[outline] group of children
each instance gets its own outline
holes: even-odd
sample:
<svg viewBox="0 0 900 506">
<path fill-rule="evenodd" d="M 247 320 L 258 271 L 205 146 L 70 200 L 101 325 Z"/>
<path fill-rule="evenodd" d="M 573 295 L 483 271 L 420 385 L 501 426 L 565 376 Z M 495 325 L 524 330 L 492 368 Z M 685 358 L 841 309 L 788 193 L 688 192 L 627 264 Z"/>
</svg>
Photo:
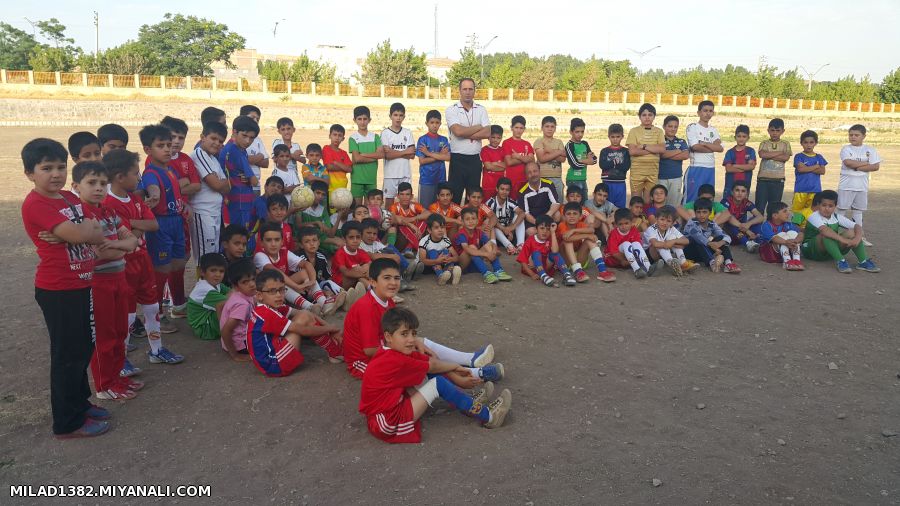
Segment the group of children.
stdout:
<svg viewBox="0 0 900 506">
<path fill-rule="evenodd" d="M 700 124 L 688 126 L 688 143 L 677 138 L 678 118 L 667 116 L 660 138 L 653 129 L 654 109 L 646 103 L 639 113 L 644 131 L 629 133 L 627 148 L 621 124 L 608 127 L 610 144 L 595 155 L 584 139 L 585 122 L 572 119 L 568 144 L 555 139 L 556 120 L 548 115 L 542 122 L 543 137 L 533 144 L 522 139 L 526 119 L 515 115 L 509 140 L 496 124 L 483 151 L 483 187 L 467 188 L 464 207 L 445 178 L 450 142 L 440 134 L 441 114 L 433 109 L 426 114 L 427 133 L 416 140 L 403 124 L 406 109 L 399 103 L 390 107 L 391 126 L 378 134 L 369 131 L 370 109 L 356 107 L 349 153 L 341 148 L 346 131 L 340 124 L 329 128 L 329 144 L 299 146 L 289 117 L 276 121 L 279 138 L 272 143 L 272 176 L 262 177 L 270 160 L 258 137 L 260 109 L 244 105 L 228 130 L 224 110 L 209 107 L 201 115 L 202 131 L 192 151 L 184 153 L 188 123 L 168 116 L 140 131 L 144 170 L 138 154 L 128 150 L 128 131 L 114 124 L 70 136 L 68 150 L 53 139 L 34 139 L 21 152 L 26 175 L 35 185 L 22 206 L 23 221 L 40 257 L 34 286 L 51 338 L 51 397 L 55 434 L 61 438 L 99 435 L 108 430 L 109 411 L 91 403 L 86 371 L 89 365 L 98 399 L 131 400 L 144 385 L 133 377 L 141 371 L 127 360 L 131 336 L 147 334 L 150 363 L 177 364 L 185 359 L 163 346 L 161 334 L 176 331 L 169 318 L 186 318 L 196 337 L 217 341 L 235 362 L 251 361 L 265 376 L 287 376 L 304 362 L 299 343 L 304 336 L 324 349 L 332 363 L 344 362 L 350 374 L 363 380 L 360 407 L 374 436 L 390 442 L 419 441 L 419 417 L 438 396 L 491 428 L 501 425 L 512 401 L 508 389 L 495 396 L 493 383 L 505 376 L 490 344 L 469 354 L 417 337 L 418 319 L 408 310 L 396 307 L 416 276 L 433 275 L 438 285 L 458 284 L 466 272 L 478 273 L 486 285 L 513 280 L 500 263 L 503 254 L 514 256 L 523 274 L 548 286 L 559 286 L 553 275 L 559 270 L 567 287 L 589 280 L 584 265 L 595 264 L 599 281 L 616 281 L 612 267 L 629 268 L 641 279 L 667 268 L 678 277 L 704 264 L 715 272 L 740 273 L 730 248 L 740 245 L 789 270 L 803 270 L 801 259 L 834 260 L 840 272 L 852 272 L 844 255 L 852 249 L 862 271 L 879 271 L 866 252 L 860 221 L 867 205 L 868 173 L 879 168 L 878 152 L 863 144 L 865 127 L 850 128 L 850 144 L 842 150 L 842 177 L 838 192 L 820 189 L 826 161 L 814 151 L 818 137 L 811 130 L 800 135 L 803 152 L 793 157 L 797 177 L 792 208 L 782 201 L 784 166 L 790 156 L 781 120 L 773 120 L 758 153 L 746 145 L 750 129 L 738 126 L 734 146 L 725 153 L 726 192 L 718 203 L 705 156 L 723 150 L 717 133 L 708 125 L 712 104 L 700 104 Z M 199 278 L 189 295 L 185 296 L 184 267 L 192 253 Z M 599 164 L 602 180 L 588 196 L 587 171 Z M 750 184 L 758 156 L 762 160 L 757 181 L 757 203 L 749 201 Z M 419 160 L 418 199 L 413 196 L 410 160 Z M 658 155 L 658 178 L 651 177 L 644 166 L 647 155 Z M 671 195 L 681 191 L 681 161 L 690 158 L 683 199 Z M 339 206 L 334 191 L 348 188 L 355 201 Z M 625 186 L 633 159 L 644 159 L 632 177 L 631 200 Z M 346 310 L 343 327 L 333 326 L 323 318 Z M 294 193 L 308 188 L 313 200 L 295 206 Z M 72 192 L 65 189 L 68 156 L 72 156 Z M 376 187 L 379 160 L 384 160 L 384 185 Z M 567 163 L 565 198 L 561 200 L 563 163 Z"/>
</svg>

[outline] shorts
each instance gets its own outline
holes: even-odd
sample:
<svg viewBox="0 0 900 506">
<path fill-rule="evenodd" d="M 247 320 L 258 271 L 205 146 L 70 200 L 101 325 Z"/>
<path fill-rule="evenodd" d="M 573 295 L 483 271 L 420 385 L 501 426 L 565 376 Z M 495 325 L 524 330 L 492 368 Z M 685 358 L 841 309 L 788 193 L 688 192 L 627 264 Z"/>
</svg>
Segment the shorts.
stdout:
<svg viewBox="0 0 900 506">
<path fill-rule="evenodd" d="M 799 193 L 794 193 L 791 207 L 792 211 L 800 212 L 806 209 L 811 208 L 812 201 L 814 197 L 815 193 L 801 192 L 797 192 Z"/>
<path fill-rule="evenodd" d="M 768 242 L 760 245 L 758 252 L 760 258 L 763 262 L 779 264 L 783 262 L 783 258 L 782 258 L 779 245 Z"/>
<path fill-rule="evenodd" d="M 158 216 L 157 221 L 159 225 L 159 229 L 155 232 L 147 232 L 147 248 L 151 261 L 154 266 L 163 266 L 167 265 L 174 259 L 176 260 L 185 258 L 186 248 L 183 219 L 177 216 Z"/>
<path fill-rule="evenodd" d="M 609 188 L 608 200 L 619 209 L 627 208 L 627 188 L 624 181 L 605 181 Z"/>
<path fill-rule="evenodd" d="M 269 377 L 281 377 L 289 375 L 301 365 L 304 363 L 304 357 L 297 348 L 282 336 L 274 336 L 271 341 L 271 347 L 272 351 L 268 355 L 260 357 L 251 352 L 254 363 L 259 370 Z"/>
<path fill-rule="evenodd" d="M 131 312 L 135 312 L 137 304 L 146 305 L 154 304 L 158 303 L 156 292 L 156 284 L 155 275 L 152 262 L 148 254 L 145 250 L 141 250 L 132 255 L 129 255 L 126 262 L 125 277 L 129 288 L 128 295 L 128 305 Z"/>
<path fill-rule="evenodd" d="M 379 413 L 367 416 L 367 425 L 370 433 L 377 438 L 388 443 L 421 443 L 421 424 L 414 417 L 412 404 L 410 398 L 404 396 L 403 400 L 391 412 Z"/>
<path fill-rule="evenodd" d="M 384 178 L 383 182 L 383 186 L 384 198 L 395 198 L 397 194 L 397 188 L 401 182 L 411 183 L 411 176 L 405 176 L 407 177 L 395 178 Z"/>
<path fill-rule="evenodd" d="M 351 193 L 354 198 L 360 199 L 365 198 L 367 193 L 371 190 L 376 189 L 376 184 L 374 183 L 368 184 L 370 183 L 357 184 L 359 183 L 351 183 L 350 188 Z"/>
<path fill-rule="evenodd" d="M 697 199 L 700 186 L 707 184 L 715 186 L 715 168 L 709 167 L 689 166 L 687 170 L 684 185 L 684 203 L 690 203 Z"/>
<path fill-rule="evenodd" d="M 215 253 L 219 252 L 220 244 L 221 218 L 198 213 L 192 213 L 190 237 L 192 237 L 194 246 L 194 258 L 199 266 L 199 258 L 208 253 Z"/>
<path fill-rule="evenodd" d="M 663 179 L 658 179 L 658 183 L 667 189 L 667 193 L 666 204 L 676 207 L 681 204 L 682 196 L 682 177 L 677 178 Z"/>
<path fill-rule="evenodd" d="M 644 189 L 648 191 L 657 184 L 658 176 L 658 169 L 653 169 L 647 172 L 641 171 L 631 170 L 630 183 L 632 195 L 640 195 Z"/>
<path fill-rule="evenodd" d="M 856 210 L 863 211 L 867 210 L 868 196 L 868 191 L 846 190 L 839 190 L 836 192 L 838 193 L 837 208 L 841 210 L 851 209 Z"/>
</svg>

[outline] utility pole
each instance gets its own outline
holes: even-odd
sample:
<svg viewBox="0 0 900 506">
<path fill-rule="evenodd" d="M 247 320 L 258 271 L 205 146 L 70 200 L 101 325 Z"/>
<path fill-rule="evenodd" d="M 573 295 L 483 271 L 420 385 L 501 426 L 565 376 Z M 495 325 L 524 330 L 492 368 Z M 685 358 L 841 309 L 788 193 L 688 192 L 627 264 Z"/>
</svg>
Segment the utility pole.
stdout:
<svg viewBox="0 0 900 506">
<path fill-rule="evenodd" d="M 98 11 L 93 11 L 94 16 L 95 36 L 95 57 L 99 56 L 99 15 Z"/>
<path fill-rule="evenodd" d="M 813 80 L 815 77 L 821 70 L 830 65 L 830 63 L 825 63 L 818 68 L 815 72 L 810 72 L 805 68 L 801 64 L 799 67 L 803 72 L 807 74 L 808 78 L 808 90 L 807 88 L 808 93 L 811 92 L 811 88 Z"/>
<path fill-rule="evenodd" d="M 494 35 L 487 43 L 480 47 L 481 65 L 481 82 L 485 81 L 484 80 L 484 51 L 492 42 L 498 38 L 498 35 Z"/>
<path fill-rule="evenodd" d="M 433 58 L 439 58 L 438 45 L 438 5 L 439 4 L 435 3 L 434 8 L 434 41 Z"/>
<path fill-rule="evenodd" d="M 32 26 L 33 32 L 33 38 L 37 39 L 36 38 L 36 27 L 37 23 L 30 20 L 29 18 L 25 17 L 23 18 Z"/>
</svg>

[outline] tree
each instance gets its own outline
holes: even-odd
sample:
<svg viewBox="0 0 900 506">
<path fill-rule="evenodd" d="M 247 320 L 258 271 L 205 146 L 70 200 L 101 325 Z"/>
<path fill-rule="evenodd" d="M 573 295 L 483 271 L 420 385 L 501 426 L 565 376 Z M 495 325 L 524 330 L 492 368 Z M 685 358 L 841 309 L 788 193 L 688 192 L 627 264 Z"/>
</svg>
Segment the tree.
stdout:
<svg viewBox="0 0 900 506">
<path fill-rule="evenodd" d="M 78 66 L 82 72 L 103 74 L 105 73 L 122 75 L 139 74 L 150 74 L 158 63 L 155 55 L 148 54 L 143 46 L 133 41 L 129 41 L 124 44 L 102 51 L 97 55 L 83 55 L 78 61 Z"/>
<path fill-rule="evenodd" d="M 458 83 L 461 79 L 468 78 L 474 79 L 480 82 L 481 72 L 481 67 L 480 60 L 473 49 L 468 47 L 460 51 L 461 57 L 459 61 L 455 62 L 446 75 L 447 82 L 452 85 Z"/>
<path fill-rule="evenodd" d="M 14 70 L 31 68 L 28 62 L 32 53 L 39 45 L 33 36 L 4 22 L 0 22 L 0 68 Z"/>
<path fill-rule="evenodd" d="M 423 85 L 428 82 L 428 77 L 425 54 L 416 54 L 412 48 L 394 51 L 391 47 L 390 38 L 381 43 L 372 51 L 368 53 L 362 67 L 362 73 L 356 77 L 363 84 L 380 84 L 396 86 L 408 85 Z"/>
<path fill-rule="evenodd" d="M 336 65 L 310 59 L 305 53 L 292 63 L 269 60 L 258 62 L 258 72 L 262 78 L 274 81 L 311 82 L 324 83 L 335 81 Z"/>
<path fill-rule="evenodd" d="M 554 86 L 556 81 L 553 62 L 548 60 L 539 60 L 523 68 L 518 86 L 521 89 L 530 89 L 549 90 Z"/>
<path fill-rule="evenodd" d="M 153 25 L 141 25 L 137 42 L 146 52 L 155 56 L 152 73 L 183 76 L 200 76 L 212 74 L 211 63 L 223 60 L 227 68 L 234 68 L 229 57 L 236 51 L 245 48 L 245 38 L 236 33 L 230 31 L 226 25 L 194 16 L 166 13 L 163 21 Z"/>
<path fill-rule="evenodd" d="M 512 61 L 505 61 L 495 65 L 486 79 L 486 83 L 488 87 L 499 88 L 518 88 L 523 71 L 523 65 L 514 65 Z"/>
<path fill-rule="evenodd" d="M 900 67 L 899 67 L 886 75 L 880 87 L 878 94 L 880 100 L 885 103 L 900 103 Z"/>
</svg>

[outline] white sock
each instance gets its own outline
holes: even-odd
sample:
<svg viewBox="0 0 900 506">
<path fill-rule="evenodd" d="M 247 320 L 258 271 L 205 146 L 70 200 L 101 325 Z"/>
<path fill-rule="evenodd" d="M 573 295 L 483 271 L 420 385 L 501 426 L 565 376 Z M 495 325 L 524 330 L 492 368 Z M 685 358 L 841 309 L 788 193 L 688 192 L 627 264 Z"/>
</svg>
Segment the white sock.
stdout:
<svg viewBox="0 0 900 506">
<path fill-rule="evenodd" d="M 782 245 L 779 246 L 779 250 L 783 259 L 784 262 L 789 262 L 792 258 L 791 253 L 788 247 L 788 246 L 782 244 Z"/>
<path fill-rule="evenodd" d="M 657 252 L 661 258 L 662 259 L 667 263 L 673 259 L 672 253 L 670 249 L 657 249 Z"/>
<path fill-rule="evenodd" d="M 515 228 L 516 245 L 521 246 L 524 244 L 526 235 L 525 223 L 524 220 Z"/>
<path fill-rule="evenodd" d="M 132 312 L 128 314 L 128 330 L 126 333 L 125 341 L 126 347 L 130 344 L 130 338 L 131 334 L 130 331 L 133 325 L 136 320 L 136 312 Z"/>
<path fill-rule="evenodd" d="M 481 378 L 481 368 L 467 368 L 475 378 Z"/>
<path fill-rule="evenodd" d="M 159 317 L 159 309 L 158 304 L 149 304 L 147 305 L 143 305 L 142 308 L 144 315 L 144 324 L 147 332 L 148 340 L 152 353 L 157 353 L 162 346 Z"/>
<path fill-rule="evenodd" d="M 583 268 L 582 264 L 578 262 L 576 262 L 571 266 L 571 270 L 574 272 L 575 271 L 582 270 Z"/>
<path fill-rule="evenodd" d="M 453 349 L 430 340 L 431 339 L 424 338 L 424 344 L 426 346 L 437 354 L 437 359 L 465 366 L 470 365 L 474 357 L 474 353 L 467 353 L 459 351 Z"/>
<path fill-rule="evenodd" d="M 499 229 L 495 228 L 494 231 L 494 236 L 499 243 L 504 247 L 508 247 L 512 246 L 512 244 L 503 232 Z"/>
<path fill-rule="evenodd" d="M 640 269 L 640 265 L 634 255 L 631 247 L 630 243 L 622 243 L 619 248 L 619 250 L 626 258 L 634 272 Z"/>
<path fill-rule="evenodd" d="M 286 300 L 291 303 L 295 306 L 301 309 L 306 309 L 313 306 L 311 302 L 307 300 L 301 295 L 292 289 L 288 288 L 286 294 Z"/>
<path fill-rule="evenodd" d="M 433 378 L 427 380 L 420 385 L 415 388 L 425 399 L 429 406 L 439 397 L 435 379 Z"/>
<path fill-rule="evenodd" d="M 852 209 L 851 211 L 852 219 L 854 222 L 862 228 L 863 226 L 863 211 L 859 210 Z"/>
<path fill-rule="evenodd" d="M 683 249 L 679 248 L 672 248 L 671 250 L 674 254 L 674 256 L 678 259 L 680 264 L 683 264 L 686 260 Z"/>
</svg>

